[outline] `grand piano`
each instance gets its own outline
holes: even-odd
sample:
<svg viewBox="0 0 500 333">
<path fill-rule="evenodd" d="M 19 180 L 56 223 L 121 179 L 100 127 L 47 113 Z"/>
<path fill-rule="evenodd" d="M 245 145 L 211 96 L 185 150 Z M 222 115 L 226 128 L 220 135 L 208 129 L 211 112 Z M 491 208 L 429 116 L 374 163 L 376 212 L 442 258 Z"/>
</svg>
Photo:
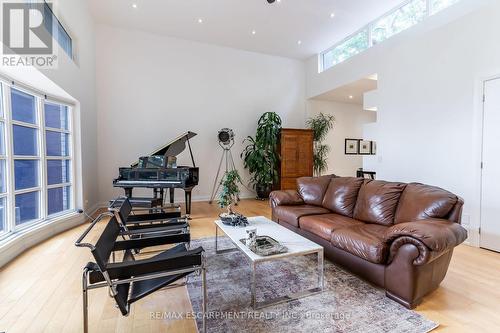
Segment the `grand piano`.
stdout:
<svg viewBox="0 0 500 333">
<path fill-rule="evenodd" d="M 174 200 L 174 192 L 175 188 L 182 188 L 185 192 L 185 206 L 186 214 L 189 218 L 191 211 L 191 191 L 198 183 L 199 169 L 195 164 L 192 151 L 189 140 L 198 134 L 191 132 L 186 132 L 176 138 L 167 144 L 157 149 L 147 156 L 141 157 L 129 167 L 123 167 L 119 168 L 119 177 L 113 180 L 113 186 L 123 188 L 126 196 L 130 198 L 132 203 L 136 199 L 136 202 L 143 202 L 150 199 L 152 207 L 163 203 L 164 199 L 164 190 L 169 188 L 169 195 L 170 203 L 173 204 Z M 176 157 L 186 149 L 186 143 L 188 147 L 193 166 L 176 166 Z M 153 198 L 135 198 L 132 196 L 133 188 L 149 188 L 153 189 Z"/>
</svg>

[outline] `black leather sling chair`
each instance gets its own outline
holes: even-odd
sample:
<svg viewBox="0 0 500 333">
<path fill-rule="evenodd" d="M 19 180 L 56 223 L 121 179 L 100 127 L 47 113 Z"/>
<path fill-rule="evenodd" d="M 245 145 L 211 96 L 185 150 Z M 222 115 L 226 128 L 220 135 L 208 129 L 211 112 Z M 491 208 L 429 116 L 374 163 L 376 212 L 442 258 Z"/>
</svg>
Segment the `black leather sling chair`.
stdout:
<svg viewBox="0 0 500 333">
<path fill-rule="evenodd" d="M 188 233 L 155 236 L 145 233 L 146 237 L 130 239 L 126 239 L 127 231 L 122 231 L 116 217 L 112 216 L 95 244 L 86 243 L 82 242 L 92 229 L 107 214 L 102 214 L 94 220 L 74 244 L 79 247 L 88 247 L 91 251 L 95 262 L 89 262 L 83 269 L 82 287 L 83 299 L 83 322 L 84 332 L 88 333 L 88 290 L 93 289 L 107 287 L 122 315 L 128 316 L 131 304 L 156 291 L 167 286 L 192 273 L 196 272 L 201 274 L 202 284 L 202 307 L 203 323 L 202 332 L 206 330 L 205 317 L 207 298 L 204 250 L 201 246 L 195 249 L 188 249 L 190 237 Z M 178 244 L 150 258 L 137 260 L 134 256 L 134 250 L 153 246 Z M 114 263 L 114 257 L 110 263 L 111 254 L 116 252 L 123 252 L 123 261 Z M 125 239 L 119 240 L 120 236 Z"/>
<path fill-rule="evenodd" d="M 172 212 L 166 212 L 142 214 L 136 214 L 132 215 L 133 207 L 127 197 L 118 197 L 109 205 L 108 211 L 113 214 L 122 225 L 130 229 L 149 227 L 155 227 L 180 225 L 187 222 L 187 219 L 180 218 L 180 214 L 170 213 Z"/>
</svg>

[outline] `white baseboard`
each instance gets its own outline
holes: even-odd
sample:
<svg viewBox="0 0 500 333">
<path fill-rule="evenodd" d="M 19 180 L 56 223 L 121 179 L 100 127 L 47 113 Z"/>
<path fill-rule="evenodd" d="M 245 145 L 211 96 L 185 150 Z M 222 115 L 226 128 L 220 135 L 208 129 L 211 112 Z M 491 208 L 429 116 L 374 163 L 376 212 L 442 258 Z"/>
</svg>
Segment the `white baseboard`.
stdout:
<svg viewBox="0 0 500 333">
<path fill-rule="evenodd" d="M 21 253 L 45 240 L 85 222 L 85 217 L 82 215 L 75 212 L 63 217 L 39 224 L 18 233 L 15 233 L 0 243 L 0 268 L 1 268 L 15 258 Z M 93 212 L 90 214 L 91 215 L 100 208 L 97 204 L 87 211 Z"/>
<path fill-rule="evenodd" d="M 464 228 L 466 228 L 468 233 L 468 237 L 464 243 L 465 244 L 474 247 L 480 247 L 480 238 L 479 229 L 477 228 L 473 228 L 468 226 L 464 226 Z"/>
</svg>

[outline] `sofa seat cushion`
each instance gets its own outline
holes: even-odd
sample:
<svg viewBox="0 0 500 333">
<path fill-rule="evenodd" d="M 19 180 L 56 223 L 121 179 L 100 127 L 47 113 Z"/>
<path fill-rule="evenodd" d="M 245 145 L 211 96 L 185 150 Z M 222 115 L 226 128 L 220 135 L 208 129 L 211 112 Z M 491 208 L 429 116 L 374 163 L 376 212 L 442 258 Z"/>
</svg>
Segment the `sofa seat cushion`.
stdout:
<svg viewBox="0 0 500 333">
<path fill-rule="evenodd" d="M 351 227 L 357 225 L 364 224 L 364 223 L 345 216 L 340 215 L 336 214 L 324 214 L 322 215 L 318 215 L 304 216 L 299 219 L 299 225 L 301 229 L 310 232 L 315 235 L 324 239 L 330 241 L 333 231 L 338 229 Z"/>
<path fill-rule="evenodd" d="M 416 183 L 412 183 L 407 185 L 401 196 L 396 213 L 395 220 L 395 224 L 428 219 L 446 219 L 452 209 L 458 201 L 458 197 L 450 192 L 440 188 L 432 186 Z"/>
<path fill-rule="evenodd" d="M 393 224 L 396 210 L 401 195 L 407 184 L 373 180 L 366 180 L 364 184 L 360 188 L 353 216 L 355 219 L 370 223 L 378 224 L 387 226 Z"/>
<path fill-rule="evenodd" d="M 278 206 L 273 209 L 274 217 L 278 219 L 278 221 L 283 221 L 287 223 L 296 227 L 299 227 L 299 218 L 309 215 L 314 215 L 327 214 L 331 212 L 324 208 L 316 206 L 310 205 L 299 205 L 295 206 Z"/>
<path fill-rule="evenodd" d="M 331 241 L 332 245 L 356 256 L 376 264 L 382 264 L 386 262 L 389 250 L 389 248 L 384 239 L 388 227 L 386 226 L 375 224 L 362 224 L 336 230 L 332 233 Z"/>
</svg>

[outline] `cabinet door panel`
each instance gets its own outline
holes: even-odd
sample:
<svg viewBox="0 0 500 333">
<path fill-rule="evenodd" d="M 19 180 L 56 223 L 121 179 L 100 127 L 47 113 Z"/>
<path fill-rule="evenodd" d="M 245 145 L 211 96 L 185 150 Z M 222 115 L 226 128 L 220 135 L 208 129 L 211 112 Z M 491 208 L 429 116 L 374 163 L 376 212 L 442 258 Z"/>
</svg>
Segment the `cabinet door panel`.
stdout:
<svg viewBox="0 0 500 333">
<path fill-rule="evenodd" d="M 281 184 L 280 189 L 296 189 L 296 179 L 300 177 L 312 176 L 313 172 L 313 135 L 312 131 L 305 130 L 283 129 L 281 133 L 281 146 L 280 150 L 281 156 L 281 165 L 280 172 Z"/>
<path fill-rule="evenodd" d="M 281 190 L 296 190 L 297 188 L 296 179 L 298 178 L 293 177 L 291 178 L 282 178 L 281 181 Z"/>
<path fill-rule="evenodd" d="M 313 160 L 312 155 L 312 147 L 313 143 L 311 135 L 301 135 L 299 138 L 299 143 L 297 147 L 298 155 L 297 167 L 297 171 L 299 176 L 312 176 L 312 164 Z"/>
<path fill-rule="evenodd" d="M 286 134 L 282 136 L 282 177 L 295 177 L 299 176 L 298 162 L 299 158 L 299 153 L 298 149 L 299 143 L 299 137 L 292 135 L 288 135 Z"/>
</svg>

